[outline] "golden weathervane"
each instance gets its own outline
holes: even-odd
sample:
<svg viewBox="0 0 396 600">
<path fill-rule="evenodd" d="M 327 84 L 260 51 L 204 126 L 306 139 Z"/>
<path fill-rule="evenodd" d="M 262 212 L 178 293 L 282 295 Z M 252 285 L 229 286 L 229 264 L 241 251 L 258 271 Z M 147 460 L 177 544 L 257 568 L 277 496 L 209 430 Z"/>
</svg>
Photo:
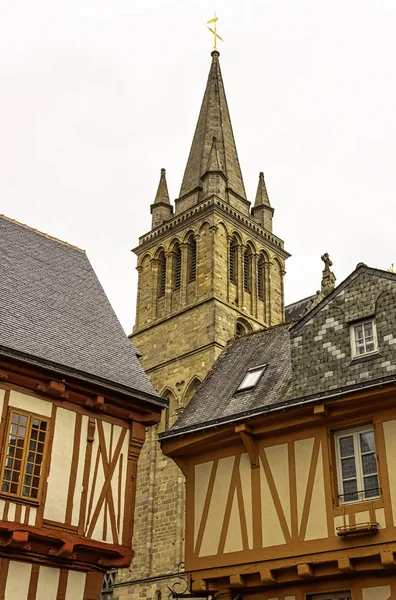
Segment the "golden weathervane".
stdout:
<svg viewBox="0 0 396 600">
<path fill-rule="evenodd" d="M 396 273 L 395 268 L 393 262 L 391 266 L 388 270 L 388 272 L 395 273 Z"/>
<path fill-rule="evenodd" d="M 215 17 L 206 22 L 209 24 L 214 23 L 213 30 L 212 28 L 208 26 L 209 31 L 214 35 L 214 48 L 216 51 L 217 45 L 217 39 L 224 41 L 217 33 L 216 22 L 217 24 L 218 18 L 216 15 Z"/>
</svg>

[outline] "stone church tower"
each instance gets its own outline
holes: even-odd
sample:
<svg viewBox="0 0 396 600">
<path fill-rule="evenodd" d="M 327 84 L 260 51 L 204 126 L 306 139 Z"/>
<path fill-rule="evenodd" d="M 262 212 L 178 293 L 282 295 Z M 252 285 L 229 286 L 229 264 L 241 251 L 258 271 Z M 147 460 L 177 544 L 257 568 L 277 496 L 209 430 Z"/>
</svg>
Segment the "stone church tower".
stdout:
<svg viewBox="0 0 396 600">
<path fill-rule="evenodd" d="M 260 173 L 254 208 L 247 199 L 232 128 L 219 62 L 219 52 L 213 51 L 209 76 L 179 195 L 172 207 L 163 168 L 154 202 L 151 206 L 152 230 L 140 238 L 137 249 L 139 275 L 136 318 L 132 339 L 142 354 L 141 361 L 152 383 L 159 393 L 169 401 L 169 409 L 164 413 L 161 425 L 150 429 L 139 462 L 134 535 L 135 556 L 130 570 L 119 573 L 114 595 L 120 599 L 143 598 L 158 600 L 167 598 L 184 553 L 184 476 L 174 463 L 162 455 L 157 439 L 158 432 L 171 426 L 186 405 L 228 341 L 235 336 L 281 322 L 284 317 L 283 281 L 285 260 L 288 256 L 282 241 L 271 232 L 274 209 L 270 205 L 263 174 Z"/>
</svg>

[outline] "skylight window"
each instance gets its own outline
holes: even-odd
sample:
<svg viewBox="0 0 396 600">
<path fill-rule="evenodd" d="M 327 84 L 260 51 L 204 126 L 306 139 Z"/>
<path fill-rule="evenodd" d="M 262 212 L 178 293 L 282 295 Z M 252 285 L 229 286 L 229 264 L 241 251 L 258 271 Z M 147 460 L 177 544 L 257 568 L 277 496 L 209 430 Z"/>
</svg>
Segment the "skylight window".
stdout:
<svg viewBox="0 0 396 600">
<path fill-rule="evenodd" d="M 255 388 L 263 373 L 267 365 L 261 365 L 252 368 L 248 370 L 241 383 L 237 389 L 237 392 L 250 390 Z"/>
</svg>

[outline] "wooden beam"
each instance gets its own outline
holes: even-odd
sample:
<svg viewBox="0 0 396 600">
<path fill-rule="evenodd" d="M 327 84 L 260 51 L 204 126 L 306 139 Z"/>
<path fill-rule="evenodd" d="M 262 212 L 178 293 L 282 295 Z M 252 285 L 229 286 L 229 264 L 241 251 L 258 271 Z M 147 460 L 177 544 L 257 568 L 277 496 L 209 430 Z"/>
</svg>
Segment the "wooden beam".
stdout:
<svg viewBox="0 0 396 600">
<path fill-rule="evenodd" d="M 303 579 L 310 579 L 314 577 L 314 574 L 312 569 L 309 564 L 305 563 L 304 563 L 297 565 L 297 571 L 298 577 L 302 578 Z"/>
<path fill-rule="evenodd" d="M 245 424 L 240 424 L 235 427 L 235 433 L 240 435 L 242 441 L 249 456 L 252 469 L 253 468 L 259 468 L 258 451 L 258 447 L 251 429 Z"/>
<path fill-rule="evenodd" d="M 264 584 L 271 584 L 276 582 L 276 578 L 274 574 L 271 570 L 267 569 L 264 569 L 259 572 L 261 582 Z"/>
<path fill-rule="evenodd" d="M 243 577 L 239 574 L 233 574 L 231 575 L 230 576 L 230 585 L 232 585 L 234 587 L 243 587 L 245 584 Z"/>
<path fill-rule="evenodd" d="M 396 565 L 393 551 L 389 549 L 385 549 L 380 551 L 380 555 L 381 563 L 384 568 L 394 568 Z"/>
<path fill-rule="evenodd" d="M 322 403 L 320 404 L 315 404 L 314 407 L 314 415 L 322 416 L 323 417 L 327 417 L 330 413 L 330 411 L 327 405 Z"/>
<path fill-rule="evenodd" d="M 338 559 L 338 567 L 341 572 L 346 573 L 350 573 L 354 571 L 354 566 L 349 558 L 350 557 L 345 556 Z"/>
</svg>

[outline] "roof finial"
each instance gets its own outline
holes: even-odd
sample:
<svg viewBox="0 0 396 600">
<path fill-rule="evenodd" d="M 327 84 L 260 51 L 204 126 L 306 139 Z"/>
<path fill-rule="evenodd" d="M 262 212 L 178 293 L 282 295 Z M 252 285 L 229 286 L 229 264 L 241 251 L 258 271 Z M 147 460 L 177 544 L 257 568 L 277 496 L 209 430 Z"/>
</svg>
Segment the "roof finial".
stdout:
<svg viewBox="0 0 396 600">
<path fill-rule="evenodd" d="M 394 265 L 394 264 L 393 262 L 388 270 L 389 271 L 387 272 L 396 273 Z"/>
<path fill-rule="evenodd" d="M 218 18 L 215 13 L 215 17 L 206 22 L 209 23 L 207 24 L 214 23 L 214 25 L 213 30 L 211 27 L 207 26 L 208 29 L 213 33 L 214 37 L 214 49 L 216 52 L 217 48 L 217 39 L 224 41 L 217 33 L 217 29 L 216 24 L 218 20 Z"/>
<path fill-rule="evenodd" d="M 335 284 L 336 278 L 334 274 L 330 269 L 333 264 L 329 257 L 328 253 L 326 253 L 320 257 L 323 262 L 325 266 L 323 270 L 322 275 L 321 290 L 322 294 L 326 295 L 335 288 Z"/>
</svg>

